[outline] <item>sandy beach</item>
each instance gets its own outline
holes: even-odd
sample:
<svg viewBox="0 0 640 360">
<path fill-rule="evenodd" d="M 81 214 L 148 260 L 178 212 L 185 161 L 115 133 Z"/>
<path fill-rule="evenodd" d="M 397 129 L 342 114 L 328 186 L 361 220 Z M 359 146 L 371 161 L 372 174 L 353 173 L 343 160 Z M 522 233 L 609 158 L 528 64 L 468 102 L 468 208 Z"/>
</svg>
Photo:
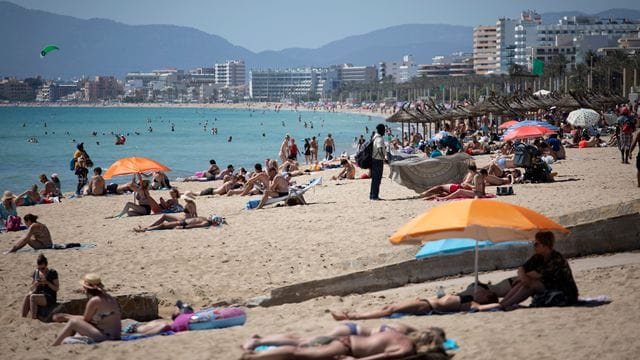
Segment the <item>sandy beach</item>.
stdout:
<svg viewBox="0 0 640 360">
<path fill-rule="evenodd" d="M 295 179 L 301 184 L 312 177 L 323 176 L 324 183 L 305 194 L 308 206 L 281 207 L 250 211 L 243 209 L 248 197 L 198 197 L 197 204 L 200 215 L 217 214 L 226 218 L 228 224 L 217 228 L 133 233 L 133 227 L 149 225 L 157 216 L 104 219 L 119 212 L 132 195 L 64 199 L 62 203 L 19 208 L 19 215 L 34 213 L 49 227 L 55 242 L 94 243 L 97 247 L 83 250 L 45 251 L 50 266 L 60 272 L 59 300 L 79 295 L 78 279 L 86 272 L 100 272 L 107 288 L 114 294 L 154 292 L 160 300 L 160 314 L 167 317 L 175 300 L 182 299 L 199 308 L 225 301 L 229 303 L 268 294 L 271 289 L 308 280 L 320 279 L 411 259 L 419 248 L 412 246 L 392 246 L 387 239 L 396 229 L 417 215 L 440 203 L 408 199 L 416 193 L 390 181 L 386 167 L 380 194 L 385 201 L 368 201 L 369 180 L 335 181 L 328 180 L 339 170 L 318 172 Z M 406 317 L 401 321 L 418 326 L 440 326 L 461 345 L 456 359 L 535 358 L 580 359 L 588 358 L 632 359 L 640 350 L 636 337 L 640 332 L 640 320 L 634 295 L 640 288 L 640 254 L 630 253 L 572 260 L 576 281 L 583 296 L 607 295 L 613 298 L 612 304 L 593 308 L 528 309 L 505 313 L 466 314 L 429 317 Z M 0 302 L 6 305 L 0 317 L 0 330 L 7 335 L 0 345 L 0 352 L 7 358 L 33 359 L 69 357 L 110 359 L 151 357 L 155 358 L 232 359 L 241 356 L 240 346 L 249 335 L 288 332 L 323 334 L 335 325 L 326 309 L 368 308 L 401 298 L 433 295 L 441 282 L 437 281 L 363 295 L 319 298 L 300 303 L 248 310 L 248 321 L 243 327 L 186 333 L 125 343 L 110 342 L 92 346 L 49 346 L 63 325 L 19 318 L 22 299 L 28 291 L 29 276 L 35 267 L 36 251 L 0 256 Z M 558 174 L 555 183 L 513 185 L 516 195 L 499 199 L 522 205 L 552 217 L 640 198 L 634 165 L 621 164 L 617 148 L 567 149 L 568 159 L 552 165 Z M 24 233 L 2 233 L 0 250 L 7 251 Z M 459 290 L 471 281 L 471 277 L 445 281 L 447 292 Z M 175 183 L 182 192 L 220 185 L 216 183 Z M 482 274 L 482 279 L 496 280 L 513 275 L 513 271 Z M 487 164 L 490 156 L 478 156 L 477 165 Z M 153 197 L 168 196 L 167 191 L 155 191 Z"/>
</svg>

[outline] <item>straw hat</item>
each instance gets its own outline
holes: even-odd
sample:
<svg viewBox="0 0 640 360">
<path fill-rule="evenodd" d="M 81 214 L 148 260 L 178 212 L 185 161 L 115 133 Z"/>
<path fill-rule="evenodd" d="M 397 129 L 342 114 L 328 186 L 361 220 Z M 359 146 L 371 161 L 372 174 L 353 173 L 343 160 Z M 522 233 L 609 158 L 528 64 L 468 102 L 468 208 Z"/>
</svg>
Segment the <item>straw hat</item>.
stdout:
<svg viewBox="0 0 640 360">
<path fill-rule="evenodd" d="M 99 290 L 103 289 L 104 286 L 99 275 L 95 273 L 88 273 L 83 276 L 82 281 L 80 281 L 81 286 L 87 289 Z"/>
<path fill-rule="evenodd" d="M 179 198 L 185 201 L 190 201 L 195 202 L 196 198 L 196 194 L 191 191 L 187 191 Z"/>
<path fill-rule="evenodd" d="M 16 198 L 14 194 L 13 193 L 9 191 L 5 191 L 2 197 L 2 200 L 0 201 L 6 201 L 4 200 L 12 199 L 12 200 Z"/>
</svg>

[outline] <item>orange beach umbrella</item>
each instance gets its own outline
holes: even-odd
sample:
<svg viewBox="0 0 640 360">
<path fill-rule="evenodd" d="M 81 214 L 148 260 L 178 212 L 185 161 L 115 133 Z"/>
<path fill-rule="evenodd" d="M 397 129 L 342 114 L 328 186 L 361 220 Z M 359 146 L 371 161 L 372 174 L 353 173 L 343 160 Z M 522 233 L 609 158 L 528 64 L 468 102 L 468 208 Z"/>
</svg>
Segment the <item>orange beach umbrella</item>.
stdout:
<svg viewBox="0 0 640 360">
<path fill-rule="evenodd" d="M 160 163 L 150 159 L 142 157 L 129 157 L 118 160 L 111 165 L 103 177 L 107 179 L 115 176 L 128 175 L 151 171 L 172 171 L 167 167 Z"/>
<path fill-rule="evenodd" d="M 477 284 L 478 262 L 478 240 L 488 240 L 494 242 L 534 240 L 536 232 L 543 231 L 549 231 L 554 232 L 556 236 L 563 236 L 569 233 L 567 229 L 554 221 L 532 210 L 516 205 L 495 200 L 479 199 L 471 199 L 451 202 L 420 215 L 402 227 L 389 238 L 390 242 L 394 244 L 418 244 L 448 238 L 470 238 L 476 240 L 475 266 L 476 282 Z"/>
</svg>

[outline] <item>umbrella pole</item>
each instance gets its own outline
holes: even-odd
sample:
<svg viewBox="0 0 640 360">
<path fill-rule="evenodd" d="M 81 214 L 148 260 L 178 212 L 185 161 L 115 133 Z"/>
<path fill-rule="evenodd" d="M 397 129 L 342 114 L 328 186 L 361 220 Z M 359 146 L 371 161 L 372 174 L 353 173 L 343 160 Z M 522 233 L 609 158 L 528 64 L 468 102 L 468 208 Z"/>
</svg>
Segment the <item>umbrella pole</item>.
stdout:
<svg viewBox="0 0 640 360">
<path fill-rule="evenodd" d="M 474 298 L 476 293 L 478 284 L 478 264 L 479 250 L 479 246 L 478 241 L 476 238 L 475 245 L 475 258 L 474 265 L 475 273 L 474 292 Z"/>
</svg>

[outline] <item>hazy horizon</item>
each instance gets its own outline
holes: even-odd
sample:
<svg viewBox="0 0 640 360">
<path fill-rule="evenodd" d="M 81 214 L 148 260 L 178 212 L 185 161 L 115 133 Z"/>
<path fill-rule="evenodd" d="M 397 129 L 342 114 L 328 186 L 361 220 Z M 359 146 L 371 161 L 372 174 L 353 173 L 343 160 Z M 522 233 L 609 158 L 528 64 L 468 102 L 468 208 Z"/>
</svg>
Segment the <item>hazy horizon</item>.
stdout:
<svg viewBox="0 0 640 360">
<path fill-rule="evenodd" d="M 590 14 L 614 8 L 640 9 L 640 2 L 627 0 L 585 1 L 570 0 L 562 1 L 541 0 L 534 2 L 517 2 L 502 0 L 485 3 L 469 0 L 458 0 L 454 8 L 443 6 L 441 2 L 432 2 L 416 0 L 398 0 L 394 2 L 374 0 L 353 0 L 349 1 L 325 0 L 320 4 L 303 0 L 274 0 L 270 1 L 248 0 L 227 1 L 185 0 L 179 3 L 167 0 L 138 0 L 134 1 L 112 0 L 106 2 L 95 0 L 59 0 L 53 1 L 31 0 L 11 0 L 10 2 L 27 8 L 85 19 L 94 18 L 104 18 L 132 25 L 165 24 L 191 27 L 223 37 L 235 45 L 241 46 L 255 52 L 295 47 L 317 48 L 335 40 L 397 25 L 417 23 L 445 24 L 471 26 L 493 24 L 500 17 L 517 18 L 523 9 L 533 9 L 540 13 L 567 11 L 580 11 Z"/>
</svg>

